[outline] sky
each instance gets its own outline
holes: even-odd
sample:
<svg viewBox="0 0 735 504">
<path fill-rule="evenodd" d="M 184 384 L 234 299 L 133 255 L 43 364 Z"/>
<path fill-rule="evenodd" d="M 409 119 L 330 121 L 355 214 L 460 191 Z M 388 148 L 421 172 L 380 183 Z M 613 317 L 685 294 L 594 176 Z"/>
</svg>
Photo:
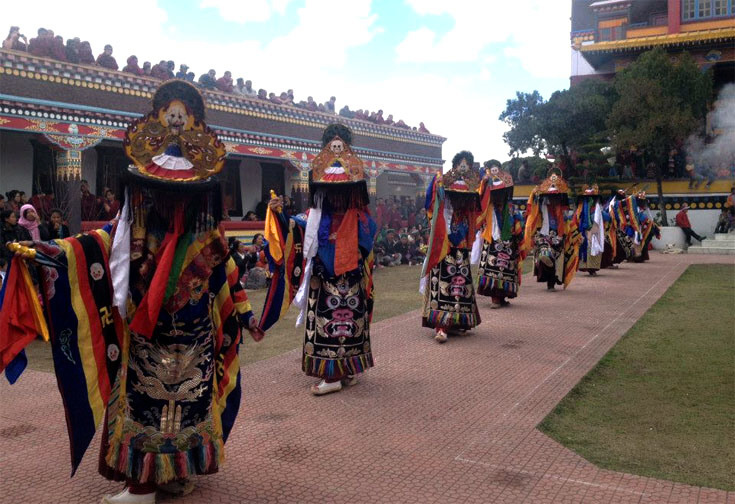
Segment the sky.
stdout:
<svg viewBox="0 0 735 504">
<path fill-rule="evenodd" d="M 141 62 L 167 60 L 188 64 L 198 77 L 212 67 L 219 77 L 225 70 L 273 93 L 293 89 L 297 102 L 311 96 L 320 103 L 336 95 L 338 111 L 345 103 L 352 109 L 382 110 L 414 127 L 422 120 L 431 132 L 448 138 L 443 147 L 443 157 L 449 161 L 458 150 L 469 149 L 480 162 L 493 158 L 505 160 L 510 156 L 501 136 L 507 127 L 497 119 L 514 92 L 539 90 L 546 99 L 556 90 L 568 88 L 570 68 L 570 3 L 566 0 L 133 0 L 120 3 L 101 0 L 76 0 L 72 3 L 53 1 L 10 2 L 2 8 L 5 21 L 21 27 L 21 32 L 30 38 L 42 26 L 66 38 L 78 37 L 90 41 L 95 56 L 109 42 L 121 68 L 129 55 L 135 54 Z"/>
</svg>

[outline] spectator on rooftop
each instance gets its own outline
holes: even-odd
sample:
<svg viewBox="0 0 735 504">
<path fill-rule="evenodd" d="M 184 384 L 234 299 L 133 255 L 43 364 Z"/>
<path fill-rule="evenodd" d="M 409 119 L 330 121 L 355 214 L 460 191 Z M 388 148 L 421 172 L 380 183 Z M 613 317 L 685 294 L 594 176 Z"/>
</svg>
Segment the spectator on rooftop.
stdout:
<svg viewBox="0 0 735 504">
<path fill-rule="evenodd" d="M 395 123 L 394 119 L 392 114 L 389 114 L 387 119 L 385 120 L 385 124 L 388 125 L 394 125 Z"/>
<path fill-rule="evenodd" d="M 167 79 L 171 79 L 175 78 L 175 74 L 174 69 L 175 71 L 175 65 L 174 61 L 170 60 L 167 63 L 166 67 L 167 73 Z"/>
<path fill-rule="evenodd" d="M 400 119 L 396 122 L 396 126 L 399 127 L 404 128 L 408 128 L 408 125 L 401 119 Z"/>
<path fill-rule="evenodd" d="M 430 132 L 425 126 L 423 122 L 420 122 L 418 131 L 420 132 L 429 134 Z"/>
<path fill-rule="evenodd" d="M 339 114 L 340 116 L 348 118 L 353 118 L 355 117 L 355 113 L 349 109 L 350 108 L 346 105 L 340 109 Z"/>
<path fill-rule="evenodd" d="M 216 85 L 217 89 L 221 91 L 231 93 L 233 90 L 233 80 L 231 76 L 232 75 L 230 71 L 225 71 L 224 75 L 218 79 L 217 78 Z"/>
<path fill-rule="evenodd" d="M 245 94 L 244 92 L 245 86 L 244 79 L 242 78 L 237 78 L 236 83 L 233 88 L 233 93 L 239 95 L 243 96 Z"/>
<path fill-rule="evenodd" d="M 3 42 L 2 47 L 3 49 L 7 49 L 21 51 L 25 51 L 27 48 L 28 41 L 26 37 L 21 34 L 18 26 L 11 26 L 9 33 L 7 37 Z"/>
<path fill-rule="evenodd" d="M 383 111 L 381 108 L 377 113 L 375 118 L 375 122 L 378 124 L 383 124 L 385 123 L 385 119 L 383 117 Z"/>
<path fill-rule="evenodd" d="M 245 96 L 253 97 L 253 98 L 257 96 L 257 92 L 252 88 L 252 81 L 250 80 L 246 80 L 245 82 L 245 86 L 243 92 Z"/>
<path fill-rule="evenodd" d="M 260 90 L 259 88 L 257 95 L 258 99 L 264 100 L 268 100 L 267 92 L 266 90 L 261 88 Z"/>
<path fill-rule="evenodd" d="M 56 59 L 60 61 L 67 61 L 65 44 L 62 36 L 55 36 L 51 42 L 51 56 Z"/>
<path fill-rule="evenodd" d="M 162 60 L 151 68 L 151 77 L 161 80 L 168 80 L 168 63 L 164 60 Z"/>
<path fill-rule="evenodd" d="M 217 85 L 216 73 L 214 69 L 210 69 L 208 73 L 200 76 L 198 81 L 200 86 L 206 89 L 216 89 Z"/>
<path fill-rule="evenodd" d="M 91 65 L 95 63 L 94 57 L 89 41 L 82 41 L 79 46 L 79 63 L 84 64 Z"/>
<path fill-rule="evenodd" d="M 132 55 L 128 57 L 126 66 L 122 70 L 123 72 L 130 73 L 136 75 L 143 75 L 143 70 L 139 67 L 138 62 L 137 56 Z"/>
<path fill-rule="evenodd" d="M 194 83 L 195 79 L 195 75 L 194 72 L 188 72 L 186 75 L 186 80 L 189 82 Z"/>
<path fill-rule="evenodd" d="M 281 104 L 283 103 L 279 98 L 275 96 L 275 93 L 271 92 L 270 94 L 269 92 L 268 99 L 269 101 L 275 104 Z"/>
<path fill-rule="evenodd" d="M 100 54 L 97 58 L 96 63 L 100 66 L 109 69 L 114 70 L 118 70 L 118 65 L 115 59 L 112 55 L 113 50 L 112 45 L 108 44 L 104 46 L 104 52 Z"/>
<path fill-rule="evenodd" d="M 311 111 L 315 111 L 319 108 L 317 104 L 314 100 L 312 96 L 308 96 L 307 99 L 305 106 L 306 109 Z"/>
<path fill-rule="evenodd" d="M 334 113 L 336 112 L 335 108 L 336 98 L 337 97 L 331 96 L 329 100 L 325 103 L 325 106 L 328 112 Z"/>
<path fill-rule="evenodd" d="M 76 64 L 80 62 L 79 50 L 80 46 L 80 41 L 78 37 L 73 39 L 67 39 L 65 48 L 66 58 L 68 62 Z"/>
<path fill-rule="evenodd" d="M 284 104 L 289 105 L 294 105 L 293 98 L 293 92 L 294 91 L 290 90 L 287 92 L 282 92 L 279 98 Z"/>
<path fill-rule="evenodd" d="M 184 64 L 181 64 L 179 70 L 176 74 L 175 77 L 179 79 L 186 80 L 186 76 L 188 72 L 188 66 Z"/>
<path fill-rule="evenodd" d="M 48 35 L 48 31 L 44 28 L 39 28 L 37 32 L 37 37 L 32 38 L 29 43 L 28 48 L 28 52 L 35 56 L 42 57 L 46 57 L 50 55 L 50 41 Z"/>
<path fill-rule="evenodd" d="M 142 68 L 142 75 L 150 77 L 152 71 L 151 62 L 147 61 L 145 61 Z"/>
</svg>

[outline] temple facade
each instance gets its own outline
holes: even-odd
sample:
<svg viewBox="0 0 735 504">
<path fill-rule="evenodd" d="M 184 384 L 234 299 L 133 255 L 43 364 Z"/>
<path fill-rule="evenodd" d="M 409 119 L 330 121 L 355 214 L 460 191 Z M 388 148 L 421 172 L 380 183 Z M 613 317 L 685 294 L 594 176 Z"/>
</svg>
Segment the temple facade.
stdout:
<svg viewBox="0 0 735 504">
<path fill-rule="evenodd" d="M 129 163 L 122 149 L 123 136 L 129 122 L 149 110 L 151 97 L 161 81 L 107 69 L 37 57 L 24 52 L 0 50 L 0 187 L 4 191 L 19 189 L 29 195 L 44 191 L 56 191 L 62 182 L 87 180 L 92 192 L 99 194 L 105 186 L 116 191 L 119 172 Z M 207 122 L 225 144 L 228 153 L 226 165 L 222 173 L 226 211 L 236 221 L 269 195 L 270 190 L 295 197 L 297 207 L 304 203 L 308 188 L 310 164 L 320 148 L 321 132 L 327 124 L 338 121 L 349 126 L 355 135 L 354 149 L 365 162 L 371 195 L 407 197 L 414 198 L 423 192 L 430 177 L 442 168 L 442 145 L 446 138 L 437 135 L 319 112 L 218 91 L 202 90 L 207 106 Z"/>
<path fill-rule="evenodd" d="M 686 51 L 690 53 L 702 69 L 712 68 L 716 90 L 725 84 L 735 80 L 735 2 L 731 0 L 572 0 L 571 65 L 571 85 L 590 77 L 609 79 L 635 59 L 641 53 L 656 47 L 662 47 L 673 55 Z"/>
</svg>

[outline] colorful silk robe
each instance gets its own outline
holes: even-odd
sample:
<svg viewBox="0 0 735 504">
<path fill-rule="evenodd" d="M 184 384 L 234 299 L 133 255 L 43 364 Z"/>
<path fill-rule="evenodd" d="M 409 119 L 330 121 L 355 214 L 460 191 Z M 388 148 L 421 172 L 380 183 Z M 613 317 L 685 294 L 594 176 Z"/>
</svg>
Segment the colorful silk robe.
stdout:
<svg viewBox="0 0 735 504">
<path fill-rule="evenodd" d="M 578 201 L 577 207 L 575 213 L 575 217 L 582 240 L 579 251 L 578 271 L 596 271 L 600 269 L 605 245 L 605 226 L 601 203 L 590 197 L 581 197 Z"/>
<path fill-rule="evenodd" d="M 470 257 L 479 212 L 472 210 L 452 210 L 451 198 L 447 206 L 447 195 L 441 182 L 436 176 L 427 189 L 426 206 L 431 228 L 429 245 L 422 272 L 421 291 L 424 295 L 424 304 L 422 318 L 423 327 L 448 330 L 455 329 L 468 330 L 480 324 L 481 320 L 477 306 L 471 270 Z"/>
<path fill-rule="evenodd" d="M 521 283 L 522 273 L 521 265 L 525 256 L 520 249 L 523 238 L 523 219 L 520 213 L 512 203 L 508 201 L 500 208 L 496 207 L 490 199 L 490 191 L 486 190 L 482 198 L 483 213 L 478 220 L 482 228 L 482 248 L 479 263 L 477 293 L 484 296 L 490 296 L 496 298 L 516 298 Z"/>
<path fill-rule="evenodd" d="M 566 206 L 545 196 L 533 192 L 529 197 L 527 208 L 527 214 L 522 250 L 527 253 L 532 250 L 534 257 L 534 274 L 539 282 L 546 282 L 550 285 L 563 285 L 565 289 L 571 282 L 575 275 L 579 258 L 579 250 L 581 239 L 576 218 L 568 219 L 565 214 Z"/>
<path fill-rule="evenodd" d="M 196 235 L 189 233 L 179 239 L 172 279 L 152 336 L 148 338 L 129 330 L 128 324 L 147 289 L 158 258 L 157 252 L 166 230 L 149 227 L 145 236 L 133 241 L 133 249 L 142 252 L 131 263 L 130 295 L 127 318 L 122 320 L 113 304 L 109 257 L 111 241 L 109 228 L 70 238 L 35 244 L 36 249 L 59 261 L 64 267 L 56 268 L 43 266 L 41 282 L 52 336 L 52 350 L 56 376 L 64 403 L 71 446 L 73 472 L 77 468 L 99 424 L 103 424 L 100 471 L 106 478 L 144 483 L 161 483 L 194 475 L 216 472 L 224 456 L 223 445 L 234 423 L 240 400 L 240 379 L 238 351 L 241 327 L 248 327 L 252 315 L 247 297 L 237 280 L 237 270 L 218 231 L 209 231 Z"/>
<path fill-rule="evenodd" d="M 336 380 L 360 373 L 373 366 L 373 357 L 370 339 L 370 326 L 373 309 L 373 242 L 376 231 L 375 223 L 366 210 L 350 209 L 345 212 L 332 212 L 326 200 L 322 209 L 311 209 L 307 218 L 291 217 L 269 210 L 266 219 L 266 251 L 273 276 L 261 320 L 261 329 L 266 330 L 285 315 L 290 304 L 298 299 L 299 289 L 303 289 L 302 298 L 297 302 L 302 311 L 299 321 L 306 322 L 302 352 L 302 370 L 307 375 L 329 380 Z M 308 256 L 314 246 L 313 257 Z"/>
<path fill-rule="evenodd" d="M 655 223 L 645 202 L 641 206 L 635 196 L 631 195 L 624 199 L 613 201 L 610 208 L 617 222 L 620 246 L 622 244 L 626 257 L 636 262 L 642 262 L 648 259 L 648 245 L 654 236 L 660 236 L 659 228 Z"/>
</svg>

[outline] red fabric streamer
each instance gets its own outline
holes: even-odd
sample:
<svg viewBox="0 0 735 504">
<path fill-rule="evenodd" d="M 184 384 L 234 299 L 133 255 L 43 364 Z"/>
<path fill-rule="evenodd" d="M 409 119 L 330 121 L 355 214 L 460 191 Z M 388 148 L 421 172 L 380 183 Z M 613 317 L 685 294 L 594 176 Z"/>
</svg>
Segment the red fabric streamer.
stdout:
<svg viewBox="0 0 735 504">
<path fill-rule="evenodd" d="M 161 245 L 161 249 L 157 255 L 157 263 L 156 270 L 148 290 L 138 306 L 133 319 L 129 326 L 131 330 L 150 339 L 154 330 L 165 295 L 169 278 L 178 241 L 183 232 L 184 210 L 182 204 L 177 204 L 174 220 L 174 227 L 172 231 L 167 232 Z"/>
</svg>

